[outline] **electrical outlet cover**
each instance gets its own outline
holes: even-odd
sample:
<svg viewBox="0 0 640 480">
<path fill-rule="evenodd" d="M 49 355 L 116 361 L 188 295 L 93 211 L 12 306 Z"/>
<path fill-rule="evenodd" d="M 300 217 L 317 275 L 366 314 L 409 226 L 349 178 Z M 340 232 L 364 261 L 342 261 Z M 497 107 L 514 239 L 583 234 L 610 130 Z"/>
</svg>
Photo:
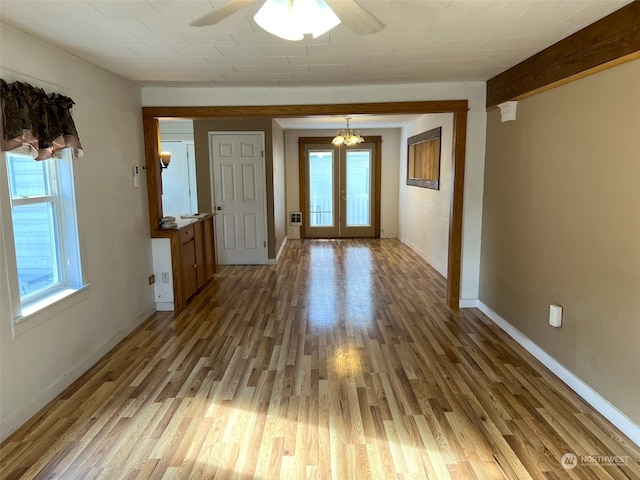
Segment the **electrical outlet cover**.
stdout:
<svg viewBox="0 0 640 480">
<path fill-rule="evenodd" d="M 550 325 L 557 328 L 562 326 L 562 307 L 559 305 L 550 305 L 549 320 Z"/>
</svg>

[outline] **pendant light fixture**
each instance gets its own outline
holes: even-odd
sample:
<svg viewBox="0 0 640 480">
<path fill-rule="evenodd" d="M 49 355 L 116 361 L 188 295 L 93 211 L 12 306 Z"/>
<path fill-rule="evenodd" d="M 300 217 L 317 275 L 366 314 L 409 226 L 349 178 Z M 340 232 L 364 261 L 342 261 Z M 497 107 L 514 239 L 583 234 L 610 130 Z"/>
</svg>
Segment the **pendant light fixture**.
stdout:
<svg viewBox="0 0 640 480">
<path fill-rule="evenodd" d="M 349 126 L 350 117 L 345 117 L 346 123 L 346 129 L 342 129 L 338 131 L 336 136 L 332 139 L 332 144 L 337 146 L 342 145 L 350 146 L 358 144 L 364 142 L 364 138 L 361 136 L 359 131 L 351 129 Z"/>
</svg>

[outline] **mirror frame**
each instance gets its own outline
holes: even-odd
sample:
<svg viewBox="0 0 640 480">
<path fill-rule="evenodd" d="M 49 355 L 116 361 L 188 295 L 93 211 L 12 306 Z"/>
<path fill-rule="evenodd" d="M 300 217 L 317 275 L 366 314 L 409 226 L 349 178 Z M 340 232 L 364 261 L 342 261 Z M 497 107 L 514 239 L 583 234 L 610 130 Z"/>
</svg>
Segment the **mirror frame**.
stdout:
<svg viewBox="0 0 640 480">
<path fill-rule="evenodd" d="M 441 133 L 442 127 L 437 127 L 433 129 L 413 136 L 407 139 L 407 174 L 406 183 L 407 185 L 439 190 L 440 182 L 441 143 Z M 412 166 L 413 162 L 415 171 L 416 152 L 420 146 L 424 148 L 433 149 L 433 145 L 437 145 L 437 153 L 433 155 L 427 155 L 428 159 L 432 162 L 423 169 L 428 171 L 432 170 L 436 170 L 436 176 L 420 177 L 411 176 Z M 421 159 L 425 156 L 419 156 Z M 432 164 L 437 163 L 437 165 Z"/>
</svg>

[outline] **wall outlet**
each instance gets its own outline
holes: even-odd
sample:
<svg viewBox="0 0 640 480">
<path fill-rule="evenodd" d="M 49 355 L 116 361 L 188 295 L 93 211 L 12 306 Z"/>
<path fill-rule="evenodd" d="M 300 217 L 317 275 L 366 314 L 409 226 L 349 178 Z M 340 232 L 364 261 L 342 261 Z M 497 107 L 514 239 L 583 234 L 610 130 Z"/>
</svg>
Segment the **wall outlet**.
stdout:
<svg viewBox="0 0 640 480">
<path fill-rule="evenodd" d="M 162 282 L 163 283 L 169 283 L 169 273 L 167 272 L 162 272 L 161 276 Z"/>
<path fill-rule="evenodd" d="M 294 240 L 292 239 L 300 239 L 300 230 L 298 227 L 294 227 L 290 226 L 289 228 L 288 226 L 288 235 L 287 233 L 288 239 Z"/>
<path fill-rule="evenodd" d="M 302 224 L 302 213 L 300 212 L 290 212 L 290 225 L 295 226 L 301 226 Z"/>
<path fill-rule="evenodd" d="M 562 315 L 563 311 L 561 306 L 550 304 L 549 321 L 550 325 L 557 328 L 562 326 Z"/>
<path fill-rule="evenodd" d="M 155 282 L 155 275 L 153 274 L 148 277 L 148 279 L 149 285 L 153 285 Z"/>
</svg>

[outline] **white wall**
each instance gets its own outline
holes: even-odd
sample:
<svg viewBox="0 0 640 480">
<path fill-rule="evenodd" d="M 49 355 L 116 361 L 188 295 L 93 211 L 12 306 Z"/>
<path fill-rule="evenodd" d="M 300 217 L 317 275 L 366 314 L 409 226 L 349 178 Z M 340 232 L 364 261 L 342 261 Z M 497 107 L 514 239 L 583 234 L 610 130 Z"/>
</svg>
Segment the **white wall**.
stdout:
<svg viewBox="0 0 640 480">
<path fill-rule="evenodd" d="M 173 283 L 173 277 L 171 251 L 170 242 L 170 238 L 152 238 L 152 253 L 154 274 L 156 281 L 154 285 L 154 292 L 156 304 L 157 311 L 175 311 L 175 305 Z M 163 273 L 168 274 L 165 282 L 162 277 Z"/>
<path fill-rule="evenodd" d="M 400 173 L 399 184 L 399 203 L 401 207 L 399 213 L 399 238 L 418 253 L 447 279 L 447 270 L 450 210 L 451 206 L 452 176 L 453 122 L 453 113 L 424 115 L 402 129 Z M 439 190 L 406 185 L 407 169 L 407 138 L 438 127 L 442 127 L 441 137 L 440 176 Z"/>
<path fill-rule="evenodd" d="M 400 134 L 400 129 L 365 129 L 360 131 L 363 136 L 382 136 L 381 193 L 381 205 L 380 222 L 382 238 L 396 238 L 398 229 L 397 215 L 398 211 L 398 185 L 396 180 L 398 176 L 398 158 Z M 285 132 L 285 144 L 287 199 L 287 212 L 300 211 L 299 161 L 298 137 L 329 137 L 335 135 L 337 130 L 289 130 Z M 294 229 L 296 233 L 290 238 L 299 238 L 299 227 L 288 226 L 289 230 Z"/>
<path fill-rule="evenodd" d="M 285 135 L 283 129 L 274 119 L 272 122 L 272 151 L 273 165 L 274 229 L 276 246 L 275 246 L 276 260 L 279 255 L 287 236 L 286 184 L 286 161 L 284 143 L 284 139 Z"/>
<path fill-rule="evenodd" d="M 474 305 L 478 296 L 484 164 L 486 125 L 486 86 L 484 82 L 421 83 L 419 84 L 284 88 L 221 88 L 211 87 L 193 88 L 147 87 L 142 89 L 143 106 L 217 106 L 240 105 L 278 105 L 340 103 L 360 103 L 439 100 L 469 100 L 467 133 L 462 243 L 461 288 L 460 297 L 462 305 Z M 289 200 L 286 208 L 291 210 Z"/>
<path fill-rule="evenodd" d="M 26 35 L 3 26 L 0 30 L 0 72 L 6 81 L 20 80 L 68 95 L 77 103 L 72 112 L 85 152 L 84 158 L 77 160 L 77 197 L 82 257 L 91 285 L 88 290 L 48 312 L 50 318 L 28 319 L 19 335 L 13 335 L 5 270 L 4 255 L 0 254 L 0 435 L 3 439 L 34 414 L 106 353 L 154 310 L 153 288 L 148 285 L 148 277 L 152 272 L 151 244 L 149 232 L 146 178 L 141 174 L 139 188 L 132 187 L 132 166 L 144 164 L 144 155 L 140 88 L 115 76 Z"/>
</svg>

